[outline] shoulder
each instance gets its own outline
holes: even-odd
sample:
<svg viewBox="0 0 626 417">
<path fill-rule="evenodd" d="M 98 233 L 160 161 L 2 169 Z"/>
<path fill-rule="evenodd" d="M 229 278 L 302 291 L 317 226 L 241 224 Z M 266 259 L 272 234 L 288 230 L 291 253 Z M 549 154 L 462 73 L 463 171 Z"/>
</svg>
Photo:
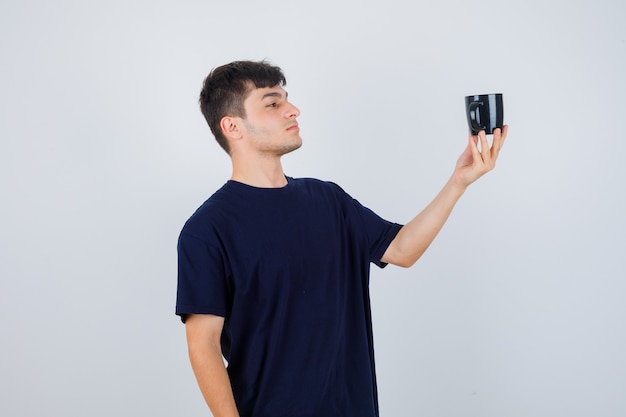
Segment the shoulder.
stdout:
<svg viewBox="0 0 626 417">
<path fill-rule="evenodd" d="M 307 190 L 318 191 L 340 195 L 347 195 L 347 193 L 337 184 L 331 181 L 328 181 L 315 178 L 289 178 L 290 184 L 294 186 L 294 188 L 302 190 Z"/>
<path fill-rule="evenodd" d="M 314 178 L 300 178 L 298 179 L 290 179 L 290 185 L 294 191 L 292 195 L 300 202 L 305 202 L 306 206 L 303 210 L 313 216 L 323 213 L 327 213 L 327 210 L 339 211 L 345 214 L 352 211 L 354 207 L 354 199 L 337 184 L 333 182 Z"/>
<path fill-rule="evenodd" d="M 182 228 L 181 235 L 186 235 L 194 237 L 204 237 L 209 232 L 223 222 L 224 216 L 227 215 L 229 205 L 231 205 L 230 201 L 233 197 L 231 187 L 227 182 L 198 207 L 188 219 Z"/>
</svg>

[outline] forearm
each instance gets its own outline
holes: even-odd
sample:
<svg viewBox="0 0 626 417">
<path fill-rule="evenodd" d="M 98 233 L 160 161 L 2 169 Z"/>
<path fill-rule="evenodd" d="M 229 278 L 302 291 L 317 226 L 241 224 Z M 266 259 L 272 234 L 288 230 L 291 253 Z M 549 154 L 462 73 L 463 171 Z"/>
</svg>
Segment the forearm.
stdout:
<svg viewBox="0 0 626 417">
<path fill-rule="evenodd" d="M 216 417 L 239 417 L 234 399 L 230 382 L 219 347 L 215 346 L 209 342 L 193 340 L 189 342 L 189 355 L 192 367 L 199 386 L 204 398 L 212 413 Z"/>
<path fill-rule="evenodd" d="M 422 255 L 427 249 L 440 231 L 447 220 L 457 202 L 465 191 L 466 187 L 459 185 L 451 178 L 427 207 L 422 210 L 418 215 L 405 225 L 402 228 L 391 243 L 382 259 L 385 262 L 404 267 L 412 266 Z"/>
</svg>

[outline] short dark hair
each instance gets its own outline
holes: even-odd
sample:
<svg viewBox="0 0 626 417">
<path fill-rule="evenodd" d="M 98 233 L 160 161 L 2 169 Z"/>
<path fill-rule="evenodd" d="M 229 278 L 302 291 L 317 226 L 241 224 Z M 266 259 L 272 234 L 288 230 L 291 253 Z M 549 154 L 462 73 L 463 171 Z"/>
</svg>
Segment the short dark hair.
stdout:
<svg viewBox="0 0 626 417">
<path fill-rule="evenodd" d="M 246 117 L 244 105 L 244 101 L 254 88 L 263 88 L 286 85 L 286 79 L 281 69 L 265 61 L 236 61 L 213 69 L 205 79 L 199 100 L 201 110 L 212 132 L 220 146 L 228 153 L 230 152 L 229 145 L 220 127 L 221 119 L 226 116 Z"/>
</svg>

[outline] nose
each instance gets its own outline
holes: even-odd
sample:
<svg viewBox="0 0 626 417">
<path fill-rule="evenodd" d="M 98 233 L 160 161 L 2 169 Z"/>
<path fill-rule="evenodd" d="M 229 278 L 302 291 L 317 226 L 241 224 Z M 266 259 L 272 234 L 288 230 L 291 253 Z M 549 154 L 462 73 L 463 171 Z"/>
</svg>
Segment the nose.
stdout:
<svg viewBox="0 0 626 417">
<path fill-rule="evenodd" d="M 286 117 L 289 118 L 294 118 L 299 116 L 300 115 L 300 111 L 296 106 L 291 103 L 288 103 L 289 105 L 288 109 L 287 107 Z"/>
</svg>

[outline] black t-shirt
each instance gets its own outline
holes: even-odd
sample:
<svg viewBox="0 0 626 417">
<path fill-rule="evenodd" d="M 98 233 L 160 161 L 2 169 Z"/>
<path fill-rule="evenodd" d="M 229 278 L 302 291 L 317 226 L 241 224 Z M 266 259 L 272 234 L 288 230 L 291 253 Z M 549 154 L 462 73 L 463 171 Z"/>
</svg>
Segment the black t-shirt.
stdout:
<svg viewBox="0 0 626 417">
<path fill-rule="evenodd" d="M 289 178 L 284 188 L 257 188 L 230 180 L 200 207 L 185 224 L 179 239 L 179 268 L 176 313 L 184 319 L 186 314 L 214 314 L 225 318 L 221 342 L 237 406 L 242 417 L 373 417 L 378 415 L 369 294 L 369 262 L 385 267 L 380 260 L 401 226 L 384 220 L 349 196 L 335 184 L 318 180 Z"/>
</svg>

